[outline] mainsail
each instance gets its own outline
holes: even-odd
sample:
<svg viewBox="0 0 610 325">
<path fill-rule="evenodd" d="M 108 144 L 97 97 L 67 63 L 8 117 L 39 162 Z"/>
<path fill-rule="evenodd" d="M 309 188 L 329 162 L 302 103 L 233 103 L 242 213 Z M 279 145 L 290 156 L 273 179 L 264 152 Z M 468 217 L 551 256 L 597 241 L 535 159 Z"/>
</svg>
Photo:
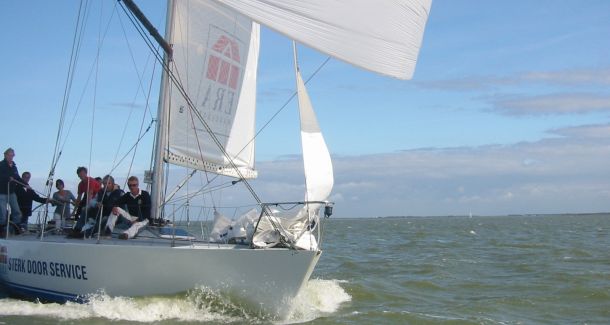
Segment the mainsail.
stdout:
<svg viewBox="0 0 610 325">
<path fill-rule="evenodd" d="M 410 79 L 413 74 L 431 4 L 431 0 L 264 0 L 216 0 L 251 18 L 259 23 L 275 30 L 298 42 L 356 66 L 382 74 L 403 79 Z"/>
<path fill-rule="evenodd" d="M 172 1 L 174 5 L 169 37 L 173 46 L 173 62 L 169 65 L 198 112 L 211 128 L 214 135 L 226 150 L 228 158 L 214 142 L 199 120 L 190 109 L 183 95 L 175 89 L 168 87 L 164 102 L 165 119 L 167 124 L 167 147 L 164 151 L 164 159 L 170 163 L 200 170 L 204 170 L 227 176 L 251 178 L 257 177 L 254 167 L 254 145 L 252 141 L 255 129 L 256 78 L 259 44 L 259 26 L 244 15 L 209 0 L 197 1 Z M 233 163 L 239 170 L 239 174 L 228 160 L 233 159 Z"/>
</svg>

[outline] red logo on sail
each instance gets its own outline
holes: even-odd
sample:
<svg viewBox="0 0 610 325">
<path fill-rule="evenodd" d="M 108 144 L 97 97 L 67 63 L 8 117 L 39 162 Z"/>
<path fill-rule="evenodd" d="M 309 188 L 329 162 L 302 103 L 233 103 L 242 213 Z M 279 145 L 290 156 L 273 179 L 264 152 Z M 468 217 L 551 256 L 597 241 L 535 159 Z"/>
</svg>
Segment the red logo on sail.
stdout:
<svg viewBox="0 0 610 325">
<path fill-rule="evenodd" d="M 209 55 L 207 74 L 207 78 L 223 85 L 227 85 L 232 89 L 236 90 L 240 73 L 240 57 L 238 44 L 233 40 L 224 35 L 221 35 L 212 48 L 213 53 Z"/>
</svg>

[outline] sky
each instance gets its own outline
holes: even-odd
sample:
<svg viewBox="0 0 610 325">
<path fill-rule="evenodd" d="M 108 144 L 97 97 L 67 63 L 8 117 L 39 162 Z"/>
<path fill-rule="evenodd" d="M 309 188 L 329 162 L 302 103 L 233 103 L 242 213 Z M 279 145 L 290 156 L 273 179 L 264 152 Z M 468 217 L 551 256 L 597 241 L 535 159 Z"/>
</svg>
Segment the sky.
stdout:
<svg viewBox="0 0 610 325">
<path fill-rule="evenodd" d="M 414 79 L 406 81 L 379 76 L 331 58 L 307 85 L 333 160 L 336 183 L 330 199 L 335 201 L 335 217 L 345 217 L 528 214 L 606 212 L 610 210 L 610 1 L 493 1 L 433 0 Z M 121 11 L 114 11 L 116 1 L 95 1 L 87 27 L 93 37 L 84 42 L 69 104 L 64 151 L 54 176 L 64 179 L 68 187 L 76 189 L 76 166 L 88 166 L 95 177 L 111 172 L 122 182 L 128 174 L 141 175 L 149 165 L 153 130 L 143 137 L 130 170 L 131 155 L 113 168 L 155 116 L 158 91 L 158 66 L 154 77 L 137 78 L 137 74 L 149 75 L 154 68 L 147 50 Z M 2 148 L 14 147 L 19 170 L 33 172 L 32 186 L 43 193 L 53 153 L 67 74 L 78 0 L 51 1 L 0 1 L 0 36 L 3 40 L 0 55 L 0 97 L 3 101 Z M 264 201 L 301 200 L 304 192 L 296 103 L 292 101 L 263 129 L 257 140 L 257 166 L 260 177 L 252 183 Z M 260 129 L 283 105 L 294 91 L 291 43 L 286 38 L 263 27 L 258 79 L 257 125 Z M 325 62 L 326 56 L 301 46 L 299 52 L 301 71 L 306 79 Z M 139 1 L 140 6 L 159 30 L 164 31 L 165 1 Z M 218 204 L 236 205 L 244 196 L 230 193 L 218 198 Z M 94 64 L 100 42 L 99 62 Z"/>
</svg>

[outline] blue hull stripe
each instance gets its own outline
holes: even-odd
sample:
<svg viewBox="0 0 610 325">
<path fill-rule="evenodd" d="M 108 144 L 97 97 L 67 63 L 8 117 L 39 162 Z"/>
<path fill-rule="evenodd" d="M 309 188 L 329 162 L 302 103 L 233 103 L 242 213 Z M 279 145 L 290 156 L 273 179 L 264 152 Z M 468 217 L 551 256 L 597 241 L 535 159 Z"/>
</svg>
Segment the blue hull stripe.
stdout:
<svg viewBox="0 0 610 325">
<path fill-rule="evenodd" d="M 16 293 L 29 297 L 58 302 L 75 301 L 75 302 L 84 303 L 88 301 L 85 297 L 73 294 L 38 288 L 19 284 L 11 282 L 4 281 L 4 285 Z"/>
</svg>

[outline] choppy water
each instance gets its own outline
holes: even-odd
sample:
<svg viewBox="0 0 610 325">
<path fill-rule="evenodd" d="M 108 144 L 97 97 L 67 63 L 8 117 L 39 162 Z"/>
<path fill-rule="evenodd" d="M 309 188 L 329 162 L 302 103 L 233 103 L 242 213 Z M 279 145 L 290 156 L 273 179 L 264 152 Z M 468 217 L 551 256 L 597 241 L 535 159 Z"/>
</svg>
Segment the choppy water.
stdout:
<svg viewBox="0 0 610 325">
<path fill-rule="evenodd" d="M 250 313 L 225 297 L 200 289 L 175 297 L 120 298 L 99 297 L 88 304 L 41 304 L 0 297 L 0 324 L 104 324 L 112 321 L 116 323 L 199 324 L 299 323 L 324 324 L 610 324 L 610 214 L 578 215 L 479 217 L 386 218 L 380 219 L 331 219 L 325 225 L 324 254 L 307 287 L 296 300 L 291 316 L 286 320 L 276 320 Z"/>
</svg>

